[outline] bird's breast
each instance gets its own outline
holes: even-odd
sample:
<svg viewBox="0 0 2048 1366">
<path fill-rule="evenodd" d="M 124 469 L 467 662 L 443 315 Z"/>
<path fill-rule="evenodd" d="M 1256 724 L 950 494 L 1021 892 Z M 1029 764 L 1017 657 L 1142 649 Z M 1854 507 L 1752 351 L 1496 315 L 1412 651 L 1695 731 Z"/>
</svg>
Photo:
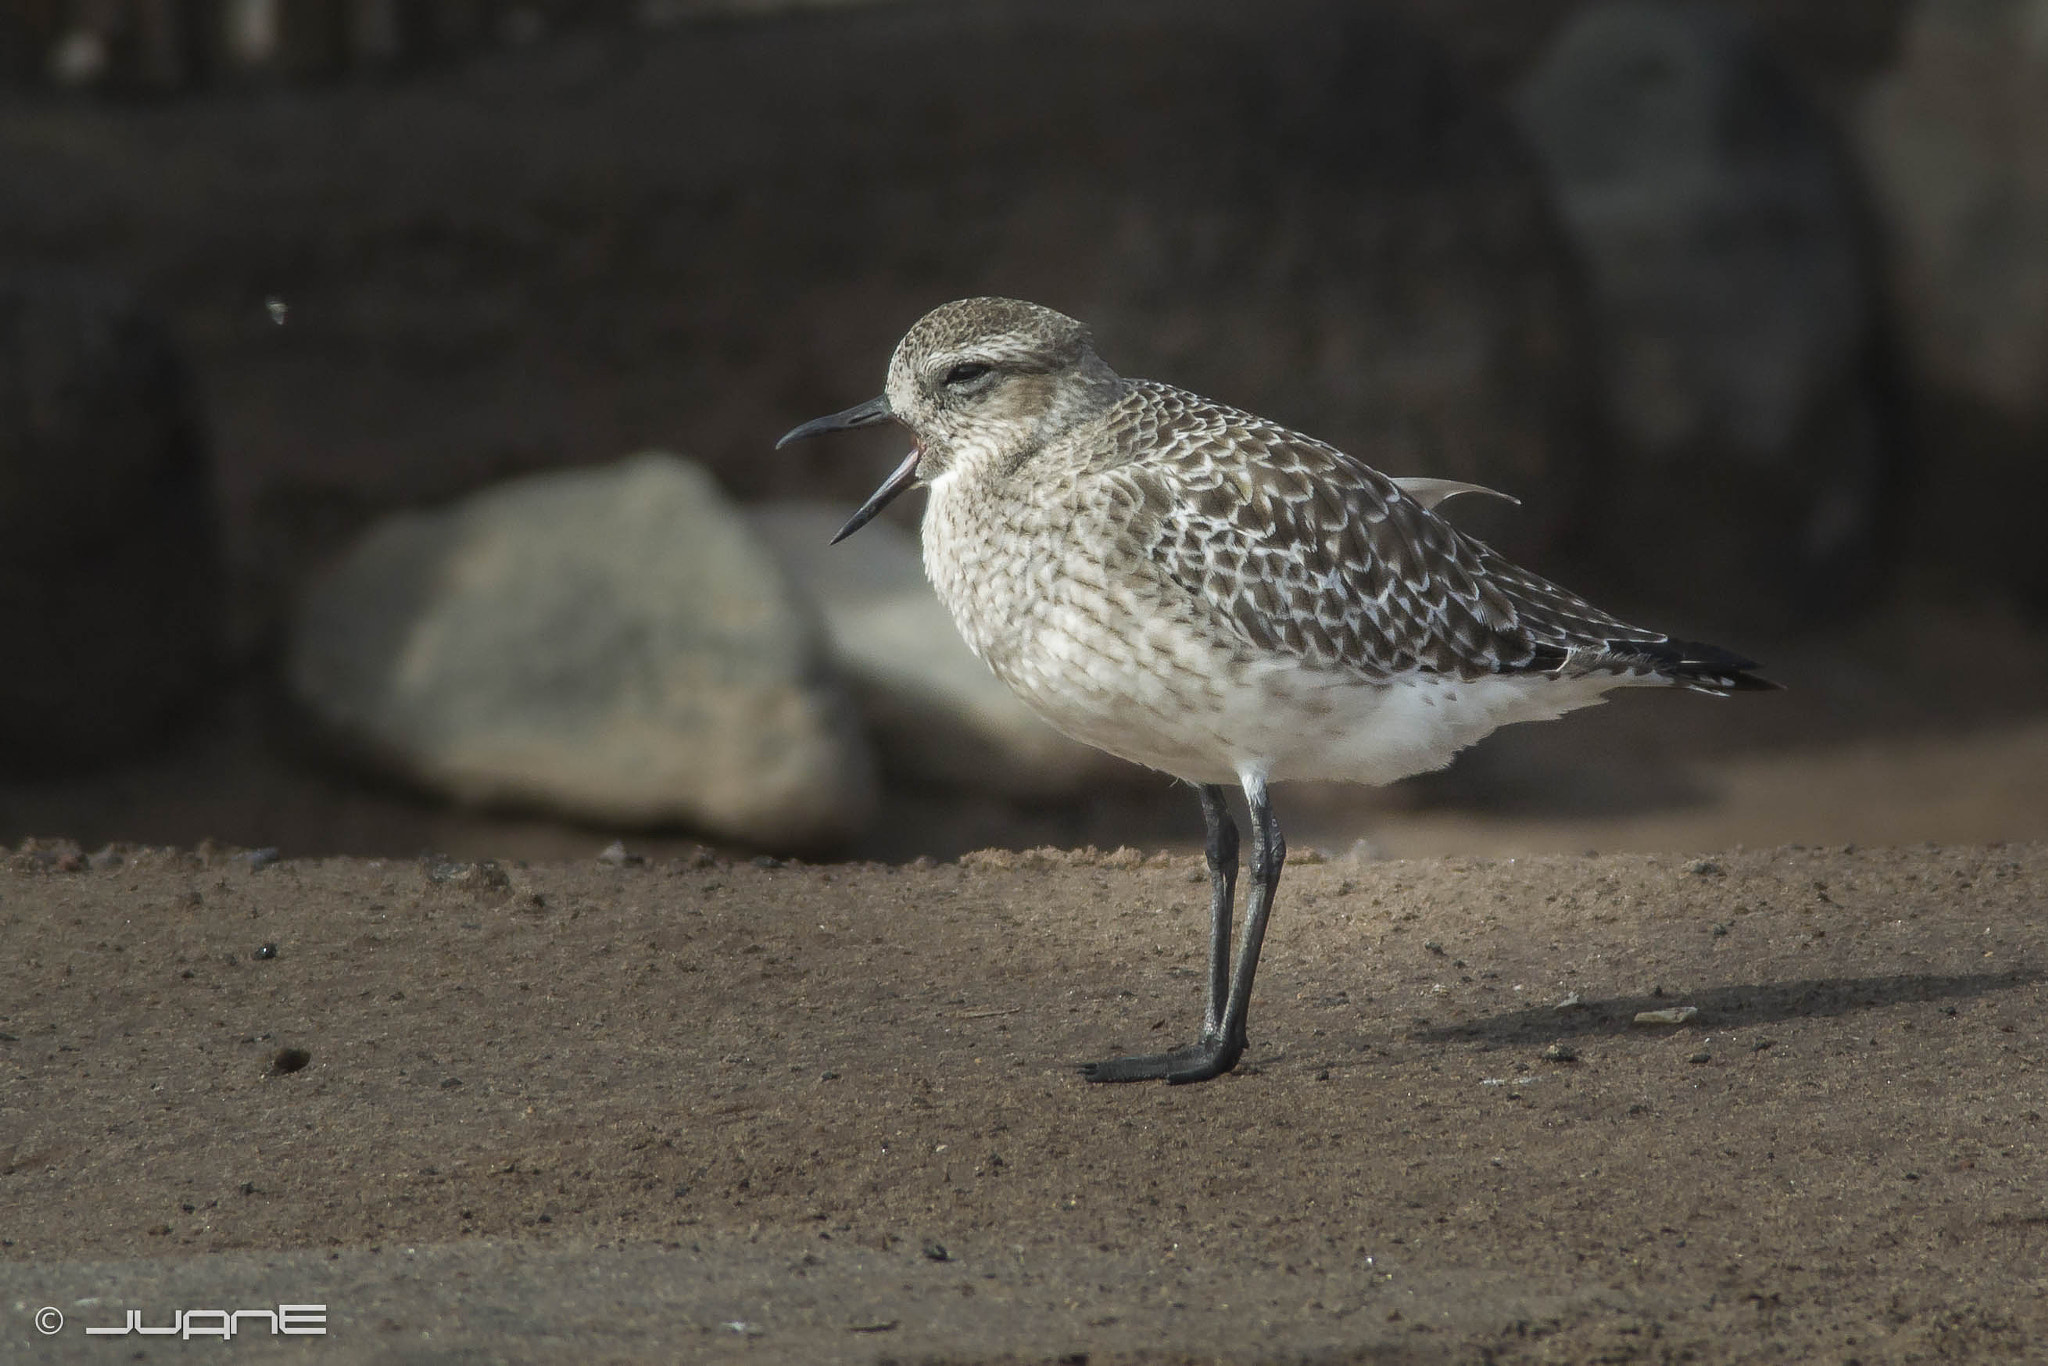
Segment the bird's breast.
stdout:
<svg viewBox="0 0 2048 1366">
<path fill-rule="evenodd" d="M 1001 676 L 1045 606 L 1052 588 L 1051 569 L 1060 556 L 1056 532 L 1040 509 L 961 480 L 958 471 L 949 471 L 934 481 L 921 533 L 927 575 L 969 647 Z"/>
<path fill-rule="evenodd" d="M 1000 498 L 982 497 L 951 479 L 935 481 L 923 528 L 926 571 L 966 642 L 1029 707 L 1066 735 L 1135 761 L 1186 776 L 1196 771 L 1190 753 L 1215 750 L 1218 740 L 1204 725 L 1240 669 L 1228 645 L 1197 628 L 1186 605 L 1163 598 L 1144 564 L 1122 560 L 1114 511 L 1078 480 L 1069 485 L 1043 484 Z"/>
</svg>

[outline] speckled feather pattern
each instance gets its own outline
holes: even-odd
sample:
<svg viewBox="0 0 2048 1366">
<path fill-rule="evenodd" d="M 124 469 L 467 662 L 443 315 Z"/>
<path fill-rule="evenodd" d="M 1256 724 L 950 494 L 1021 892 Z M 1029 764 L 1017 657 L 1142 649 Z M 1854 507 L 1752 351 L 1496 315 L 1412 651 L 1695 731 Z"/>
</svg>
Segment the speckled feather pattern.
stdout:
<svg viewBox="0 0 2048 1366">
<path fill-rule="evenodd" d="M 1760 684 L 1737 657 L 1627 625 L 1466 536 L 1388 477 L 1333 447 L 1256 416 L 1160 383 L 1118 378 L 1094 356 L 1081 325 L 1030 304 L 980 299 L 937 309 L 906 336 L 890 366 L 891 409 L 917 435 L 931 500 L 922 529 L 927 572 L 970 647 L 1028 704 L 1067 735 L 1194 782 L 1297 777 L 1382 782 L 1435 767 L 1502 723 L 1558 716 L 1624 684 L 1668 684 L 1717 693 Z M 939 377 L 962 358 L 1004 366 L 1006 388 L 973 404 L 955 399 Z"/>
<path fill-rule="evenodd" d="M 1405 494 L 1389 478 L 1325 443 L 1167 385 L 1139 380 L 1105 417 L 1094 480 L 1104 495 L 1130 514 L 1122 521 L 1121 552 L 1150 562 L 1209 610 L 1218 629 L 1235 631 L 1246 647 L 1381 681 L 1417 670 L 1465 679 L 1510 672 L 1650 674 L 1656 663 L 1637 647 L 1662 645 L 1667 637 L 1627 625 L 1508 561 Z"/>
</svg>

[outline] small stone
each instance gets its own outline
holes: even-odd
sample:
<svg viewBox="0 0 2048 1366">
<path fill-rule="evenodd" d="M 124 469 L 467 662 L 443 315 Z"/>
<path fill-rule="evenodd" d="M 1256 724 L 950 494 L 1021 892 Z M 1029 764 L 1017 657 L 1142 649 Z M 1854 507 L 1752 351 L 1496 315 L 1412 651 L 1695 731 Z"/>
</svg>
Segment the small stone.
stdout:
<svg viewBox="0 0 2048 1366">
<path fill-rule="evenodd" d="M 629 852 L 622 840 L 615 840 L 596 856 L 597 861 L 614 867 L 637 866 L 646 863 L 644 856 Z"/>
<path fill-rule="evenodd" d="M 1552 1008 L 1558 1012 L 1568 1012 L 1586 1009 L 1586 1004 L 1580 995 L 1575 991 L 1570 993 Z"/>
<path fill-rule="evenodd" d="M 1682 1006 L 1638 1012 L 1633 1016 L 1633 1023 L 1638 1026 L 1659 1027 L 1679 1026 L 1689 1022 L 1699 1015 L 1698 1007 Z"/>
<path fill-rule="evenodd" d="M 1577 1061 L 1580 1055 L 1576 1048 L 1563 1042 L 1554 1042 L 1543 1051 L 1543 1060 L 1560 1063 L 1568 1063 Z"/>
<path fill-rule="evenodd" d="M 1693 860 L 1685 865 L 1685 871 L 1697 877 L 1724 877 L 1726 873 L 1725 868 L 1715 860 L 1702 858 Z"/>
<path fill-rule="evenodd" d="M 278 945 L 274 942 L 266 942 L 252 952 L 252 958 L 259 961 L 266 961 L 276 959 L 279 953 Z"/>
<path fill-rule="evenodd" d="M 1705 1064 L 1711 1062 L 1712 1058 L 1710 1052 L 1706 1050 L 1698 1050 L 1689 1055 L 1687 1061 L 1692 1064 Z"/>
<path fill-rule="evenodd" d="M 892 1319 L 866 1321 L 848 1325 L 848 1331 L 856 1333 L 870 1334 L 894 1331 L 900 1324 L 900 1319 Z"/>
<path fill-rule="evenodd" d="M 467 866 L 456 881 L 474 889 L 489 891 L 504 891 L 509 889 L 511 884 L 510 876 L 496 860 L 486 859 Z"/>
<path fill-rule="evenodd" d="M 7 862 L 14 870 L 26 872 L 77 872 L 86 870 L 90 865 L 77 844 L 69 839 L 31 837 L 23 839 Z"/>
</svg>

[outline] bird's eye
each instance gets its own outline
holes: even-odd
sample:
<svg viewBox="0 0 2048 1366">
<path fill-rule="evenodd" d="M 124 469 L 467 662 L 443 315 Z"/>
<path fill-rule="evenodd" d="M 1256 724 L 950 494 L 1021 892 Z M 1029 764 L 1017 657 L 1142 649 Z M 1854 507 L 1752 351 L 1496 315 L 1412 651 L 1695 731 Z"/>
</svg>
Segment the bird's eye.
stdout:
<svg viewBox="0 0 2048 1366">
<path fill-rule="evenodd" d="M 944 379 L 946 385 L 951 386 L 967 384 L 989 373 L 991 367 L 987 363 L 975 362 L 963 362 L 953 366 L 947 373 Z"/>
</svg>

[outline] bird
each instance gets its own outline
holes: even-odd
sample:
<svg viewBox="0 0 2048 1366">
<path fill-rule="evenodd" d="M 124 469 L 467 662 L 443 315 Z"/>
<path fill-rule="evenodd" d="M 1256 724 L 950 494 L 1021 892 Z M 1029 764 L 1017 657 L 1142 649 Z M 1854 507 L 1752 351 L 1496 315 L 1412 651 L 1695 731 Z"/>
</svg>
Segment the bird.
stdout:
<svg viewBox="0 0 2048 1366">
<path fill-rule="evenodd" d="M 1510 560 L 1438 515 L 1445 498 L 1495 492 L 1455 480 L 1386 476 L 1345 451 L 1280 424 L 1161 382 L 1121 377 L 1098 355 L 1087 326 L 1046 306 L 984 296 L 947 303 L 919 318 L 892 352 L 883 395 L 792 429 L 776 446 L 893 420 L 911 433 L 912 450 L 833 538 L 837 545 L 913 486 L 929 491 L 920 533 L 927 576 L 972 651 L 1040 717 L 1070 737 L 1191 784 L 1200 796 L 1211 896 L 1205 1009 L 1194 1041 L 1172 1050 L 1085 1063 L 1080 1073 L 1092 1082 L 1202 1082 L 1232 1071 L 1245 1053 L 1251 993 L 1287 850 L 1268 785 L 1302 778 L 1380 784 L 1445 766 L 1456 753 L 1506 723 L 1556 718 L 1625 685 L 1658 685 L 1717 695 L 1778 688 L 1737 653 L 1629 625 Z M 1225 788 L 1240 788 L 1250 822 L 1249 884 L 1236 949 L 1231 946 L 1241 843 Z"/>
</svg>

